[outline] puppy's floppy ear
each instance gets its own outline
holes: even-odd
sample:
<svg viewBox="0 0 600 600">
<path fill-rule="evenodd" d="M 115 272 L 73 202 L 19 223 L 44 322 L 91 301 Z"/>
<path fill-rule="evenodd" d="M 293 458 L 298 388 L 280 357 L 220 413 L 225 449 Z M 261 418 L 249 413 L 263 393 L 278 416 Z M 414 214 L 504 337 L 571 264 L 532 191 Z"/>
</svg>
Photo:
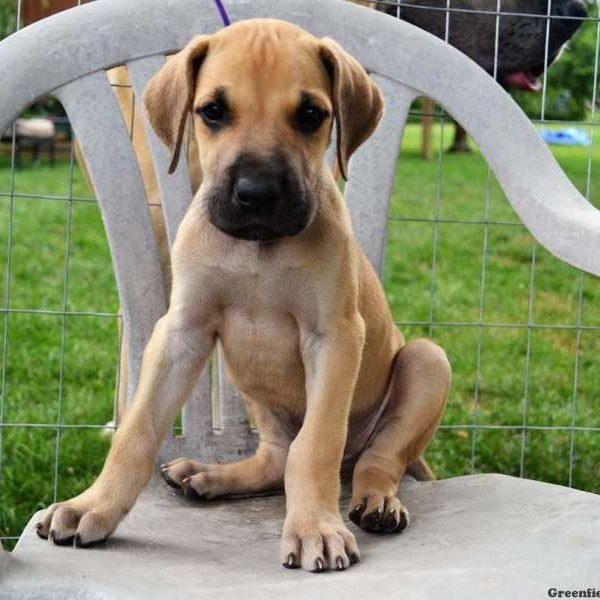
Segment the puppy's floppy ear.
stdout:
<svg viewBox="0 0 600 600">
<path fill-rule="evenodd" d="M 210 36 L 197 36 L 182 50 L 167 61 L 163 67 L 152 77 L 144 91 L 143 101 L 150 124 L 163 143 L 172 151 L 172 157 L 169 169 L 169 175 L 176 169 L 181 149 L 182 142 L 187 120 L 193 104 L 197 74 L 208 51 Z"/>
<path fill-rule="evenodd" d="M 347 180 L 347 167 L 349 159 L 362 143 L 368 139 L 377 127 L 383 114 L 384 104 L 382 93 L 368 75 L 361 65 L 335 42 L 327 37 L 320 41 L 320 56 L 332 80 L 332 92 L 333 108 L 337 131 L 337 155 L 339 167 L 343 177 Z"/>
</svg>

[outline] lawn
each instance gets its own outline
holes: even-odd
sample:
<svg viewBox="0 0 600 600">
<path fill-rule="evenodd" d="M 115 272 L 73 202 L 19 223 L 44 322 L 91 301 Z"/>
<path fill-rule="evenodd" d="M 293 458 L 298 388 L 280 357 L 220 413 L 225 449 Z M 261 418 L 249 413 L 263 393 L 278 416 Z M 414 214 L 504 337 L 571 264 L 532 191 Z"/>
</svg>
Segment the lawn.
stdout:
<svg viewBox="0 0 600 600">
<path fill-rule="evenodd" d="M 443 155 L 440 184 L 438 176 L 439 161 L 425 162 L 419 158 L 419 129 L 411 125 L 405 137 L 391 209 L 385 276 L 386 288 L 396 321 L 414 325 L 402 327 L 408 337 L 430 335 L 447 350 L 454 370 L 454 385 L 443 425 L 449 427 L 439 432 L 427 455 L 441 478 L 468 472 L 495 471 L 563 484 L 600 492 L 600 433 L 584 429 L 600 426 L 600 373 L 596 364 L 600 344 L 600 298 L 600 281 L 566 265 L 535 244 L 516 216 L 480 155 Z M 590 150 L 586 148 L 554 148 L 554 155 L 579 190 L 586 192 Z M 600 207 L 600 171 L 595 146 L 593 153 L 590 201 Z M 437 245 L 435 274 L 432 268 L 435 238 Z M 475 423 L 487 428 L 474 433 L 470 426 Z M 523 422 L 536 428 L 526 433 L 521 429 Z M 451 127 L 445 127 L 444 136 L 451 136 Z M 535 251 L 535 268 L 532 274 L 532 255 Z M 584 430 L 568 431 L 572 424 Z M 480 225 L 485 218 L 496 224 Z M 580 293 L 584 302 L 578 315 Z M 577 320 L 584 326 L 578 336 Z"/>
<path fill-rule="evenodd" d="M 530 477 L 600 492 L 600 432 L 585 430 L 600 427 L 600 370 L 594 365 L 600 350 L 600 282 L 559 262 L 538 246 L 535 251 L 535 271 L 531 268 L 534 243 L 509 206 L 478 153 L 470 155 L 444 155 L 439 179 L 440 161 L 425 162 L 418 157 L 419 127 L 410 125 L 405 136 L 390 216 L 385 282 L 394 315 L 408 338 L 430 335 L 447 349 L 454 371 L 454 385 L 442 428 L 426 455 L 440 477 L 487 471 Z M 70 190 L 68 164 L 62 163 L 54 167 L 24 168 L 16 173 L 12 209 L 12 248 L 10 262 L 10 312 L 0 319 L 0 334 L 6 349 L 6 377 L 1 383 L 4 393 L 0 493 L 0 536 L 17 536 L 33 511 L 84 489 L 98 472 L 110 442 L 102 430 L 77 427 L 83 425 L 101 426 L 112 417 L 118 346 L 118 300 L 100 214 L 77 167 Z M 11 178 L 6 157 L 0 166 L 0 260 L 6 271 Z M 589 149 L 558 148 L 554 154 L 577 186 L 586 190 Z M 600 167 L 594 159 L 590 200 L 600 206 Z M 68 281 L 63 277 L 68 244 Z M 3 300 L 7 293 L 5 276 L 0 285 Z M 65 319 L 64 309 L 79 313 Z M 522 423 L 536 427 L 524 433 Z M 58 437 L 55 424 L 65 425 Z M 29 196 L 53 196 L 45 201 Z M 580 293 L 583 299 L 582 312 L 578 311 Z M 44 423 L 50 427 L 20 426 Z"/>
</svg>

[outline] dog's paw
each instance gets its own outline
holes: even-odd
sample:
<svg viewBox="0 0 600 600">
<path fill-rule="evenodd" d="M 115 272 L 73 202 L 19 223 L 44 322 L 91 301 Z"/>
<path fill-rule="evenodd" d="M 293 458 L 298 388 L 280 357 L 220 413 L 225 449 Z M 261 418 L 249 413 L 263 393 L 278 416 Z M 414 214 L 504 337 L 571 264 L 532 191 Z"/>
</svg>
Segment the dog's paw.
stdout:
<svg viewBox="0 0 600 600">
<path fill-rule="evenodd" d="M 171 462 L 161 465 L 161 473 L 167 484 L 174 488 L 182 491 L 187 497 L 211 499 L 228 493 L 225 483 L 219 473 L 221 465 L 206 465 L 190 459 L 181 458 Z"/>
<path fill-rule="evenodd" d="M 380 494 L 372 494 L 357 500 L 355 499 L 351 502 L 349 516 L 350 520 L 358 526 L 369 532 L 378 533 L 398 533 L 405 529 L 409 523 L 409 513 L 396 496 L 384 496 Z"/>
<path fill-rule="evenodd" d="M 77 547 L 89 547 L 104 542 L 115 529 L 126 513 L 107 499 L 85 493 L 69 501 L 53 504 L 48 508 L 36 526 L 36 532 L 39 537 L 47 539 L 57 545 L 73 545 Z"/>
<path fill-rule="evenodd" d="M 339 515 L 326 516 L 320 512 L 312 516 L 304 512 L 290 513 L 285 521 L 281 545 L 281 562 L 285 568 L 297 568 L 301 566 L 305 570 L 317 573 L 328 570 L 344 570 L 361 559 L 357 543 L 353 534 L 347 529 Z"/>
</svg>

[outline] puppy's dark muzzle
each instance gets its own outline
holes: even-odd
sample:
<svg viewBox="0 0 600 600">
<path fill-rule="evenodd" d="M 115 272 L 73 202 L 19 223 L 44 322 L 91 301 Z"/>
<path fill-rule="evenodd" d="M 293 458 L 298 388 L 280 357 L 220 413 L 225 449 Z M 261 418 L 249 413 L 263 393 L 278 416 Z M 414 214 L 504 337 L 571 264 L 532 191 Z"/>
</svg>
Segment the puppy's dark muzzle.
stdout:
<svg viewBox="0 0 600 600">
<path fill-rule="evenodd" d="M 297 179 L 282 159 L 265 162 L 245 157 L 238 160 L 231 170 L 226 183 L 212 196 L 209 205 L 209 211 L 211 222 L 222 231 L 236 238 L 255 241 L 268 241 L 299 234 L 307 226 L 309 219 L 309 205 Z"/>
<path fill-rule="evenodd" d="M 237 179 L 234 185 L 232 203 L 238 213 L 234 222 L 231 227 L 226 227 L 226 232 L 230 235 L 242 239 L 264 241 L 276 239 L 282 236 L 281 228 L 275 225 L 276 229 L 272 228 L 272 215 L 277 212 L 283 200 L 283 191 L 279 181 L 273 176 L 259 174 L 254 176 L 243 176 Z"/>
</svg>

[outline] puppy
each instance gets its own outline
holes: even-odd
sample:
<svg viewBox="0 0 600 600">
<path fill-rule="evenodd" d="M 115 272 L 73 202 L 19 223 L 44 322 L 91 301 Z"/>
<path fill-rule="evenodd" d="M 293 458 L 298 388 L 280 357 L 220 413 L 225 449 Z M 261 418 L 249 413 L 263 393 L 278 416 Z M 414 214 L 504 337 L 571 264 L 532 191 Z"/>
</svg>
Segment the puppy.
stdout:
<svg viewBox="0 0 600 600">
<path fill-rule="evenodd" d="M 171 171 L 176 168 L 190 113 L 198 146 L 203 182 L 181 224 L 172 252 L 172 288 L 168 312 L 157 324 L 146 349 L 134 402 L 116 433 L 105 465 L 95 484 L 74 499 L 50 506 L 38 526 L 39 536 L 86 547 L 111 535 L 152 474 L 159 446 L 192 389 L 218 338 L 229 372 L 258 428 L 261 439 L 255 456 L 229 465 L 204 465 L 186 457 L 163 467 L 170 483 L 208 498 L 285 487 L 287 512 L 283 528 L 280 559 L 284 566 L 318 572 L 329 569 L 344 570 L 359 559 L 358 545 L 339 513 L 340 469 L 352 469 L 351 521 L 369 531 L 398 532 L 408 525 L 408 514 L 396 494 L 404 470 L 425 450 L 444 412 L 452 373 L 444 351 L 427 339 L 406 343 L 393 322 L 380 282 L 353 236 L 350 216 L 324 157 L 336 122 L 338 163 L 345 176 L 350 156 L 374 131 L 383 113 L 383 96 L 360 65 L 331 39 L 317 39 L 292 24 L 269 19 L 244 21 L 213 34 L 196 38 L 150 80 L 143 99 L 151 125 L 172 153 Z"/>
<path fill-rule="evenodd" d="M 501 16 L 497 75 L 505 87 L 535 91 L 541 87 L 537 78 L 544 70 L 546 46 L 546 20 L 540 17 L 547 14 L 547 0 L 503 0 L 502 11 L 509 13 L 522 13 L 529 16 Z M 165 295 L 169 297 L 171 275 L 169 253 L 161 207 L 161 200 L 139 110 L 133 110 L 134 100 L 125 66 L 109 70 L 109 76 L 126 123 L 131 126 L 133 143 L 151 210 L 155 232 L 159 245 L 163 278 L 166 283 Z M 457 10 L 449 15 L 449 42 L 468 55 L 490 73 L 494 74 L 496 27 L 495 5 L 490 9 L 489 0 L 453 0 L 450 7 Z M 552 20 L 550 24 L 550 38 L 548 46 L 549 64 L 558 57 L 563 46 L 575 34 L 587 12 L 583 0 L 555 0 L 552 4 Z M 443 39 L 446 35 L 446 0 L 401 0 L 400 11 L 401 18 Z M 116 419 L 119 424 L 126 410 L 128 371 L 127 366 L 128 358 L 126 344 L 121 350 Z M 195 139 L 191 137 L 187 146 L 188 160 L 192 188 L 196 193 L 201 183 L 200 163 Z M 457 124 L 455 138 L 451 151 L 469 151 L 466 131 Z M 396 15 L 399 8 L 393 4 L 372 2 L 368 0 L 351 0 L 356 3 Z M 420 479 L 431 479 L 433 475 L 424 460 L 411 467 L 411 473 Z M 76 145 L 76 152 L 79 165 L 86 172 L 84 160 Z M 479 14 L 462 10 L 484 12 Z"/>
</svg>

